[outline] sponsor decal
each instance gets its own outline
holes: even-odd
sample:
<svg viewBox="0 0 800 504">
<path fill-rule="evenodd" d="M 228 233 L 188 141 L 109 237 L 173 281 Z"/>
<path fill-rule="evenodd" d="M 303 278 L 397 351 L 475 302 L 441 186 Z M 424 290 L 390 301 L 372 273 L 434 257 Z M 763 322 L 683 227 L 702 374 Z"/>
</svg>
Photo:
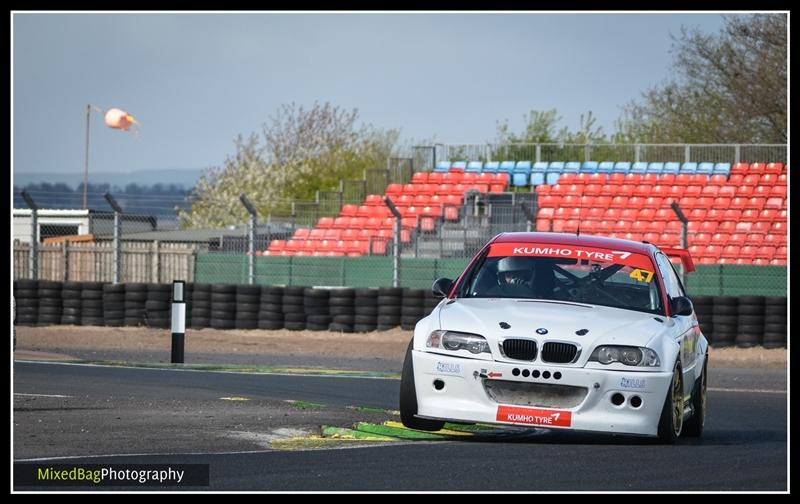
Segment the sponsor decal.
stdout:
<svg viewBox="0 0 800 504">
<path fill-rule="evenodd" d="M 620 383 L 620 387 L 625 388 L 642 389 L 646 389 L 647 385 L 646 379 L 642 378 L 632 378 L 622 377 Z"/>
<path fill-rule="evenodd" d="M 571 411 L 519 407 L 509 406 L 499 406 L 496 417 L 496 421 L 518 423 L 531 425 L 571 427 Z"/>
<path fill-rule="evenodd" d="M 502 377 L 502 373 L 500 372 L 490 371 L 487 375 L 489 378 Z"/>
<path fill-rule="evenodd" d="M 461 364 L 455 363 L 450 363 L 437 361 L 435 369 L 438 372 L 442 373 L 459 374 L 461 373 Z"/>
<path fill-rule="evenodd" d="M 537 328 L 536 331 L 537 334 L 542 335 L 548 334 L 548 330 L 545 328 Z"/>
<path fill-rule="evenodd" d="M 530 244 L 498 243 L 492 245 L 489 253 L 489 257 L 504 256 L 533 256 L 566 258 L 620 264 L 643 269 L 643 275 L 654 270 L 651 260 L 645 255 L 628 252 L 597 248 L 560 244 Z"/>
</svg>

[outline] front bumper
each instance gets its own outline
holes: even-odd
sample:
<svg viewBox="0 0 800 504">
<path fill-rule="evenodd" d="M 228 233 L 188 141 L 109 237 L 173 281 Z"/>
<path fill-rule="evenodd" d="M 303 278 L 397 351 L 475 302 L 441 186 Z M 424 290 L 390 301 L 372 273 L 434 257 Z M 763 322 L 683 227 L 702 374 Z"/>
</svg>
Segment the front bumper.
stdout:
<svg viewBox="0 0 800 504">
<path fill-rule="evenodd" d="M 529 363 L 510 363 L 453 357 L 414 350 L 412 354 L 419 417 L 455 421 L 523 425 L 535 427 L 560 428 L 588 431 L 656 436 L 661 412 L 672 376 L 672 372 L 615 371 L 579 368 L 537 362 Z M 578 401 L 576 406 L 568 408 L 552 407 L 546 404 L 502 404 L 491 398 L 484 385 L 485 380 L 546 384 L 586 388 L 585 396 Z M 611 398 L 620 393 L 625 399 L 620 405 L 615 405 Z M 532 373 L 527 377 L 513 374 L 514 368 Z M 544 378 L 545 371 L 549 372 L 550 378 Z M 535 379 L 533 371 L 540 371 Z M 642 402 L 636 408 L 637 398 Z M 558 371 L 560 379 L 553 377 Z"/>
</svg>

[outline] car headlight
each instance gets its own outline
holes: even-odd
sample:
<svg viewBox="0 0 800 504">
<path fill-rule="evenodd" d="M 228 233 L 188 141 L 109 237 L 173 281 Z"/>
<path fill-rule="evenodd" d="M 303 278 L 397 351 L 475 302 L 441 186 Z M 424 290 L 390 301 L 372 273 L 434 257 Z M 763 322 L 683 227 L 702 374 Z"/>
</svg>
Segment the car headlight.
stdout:
<svg viewBox="0 0 800 504">
<path fill-rule="evenodd" d="M 590 356 L 589 361 L 596 361 L 602 364 L 610 364 L 617 362 L 630 366 L 652 367 L 656 367 L 660 366 L 660 360 L 657 353 L 654 350 L 644 347 L 607 345 L 597 347 Z"/>
<path fill-rule="evenodd" d="M 484 337 L 476 334 L 467 333 L 443 330 L 435 330 L 429 334 L 425 345 L 429 348 L 443 349 L 453 351 L 466 350 L 473 354 L 487 353 L 491 354 L 488 343 Z"/>
</svg>

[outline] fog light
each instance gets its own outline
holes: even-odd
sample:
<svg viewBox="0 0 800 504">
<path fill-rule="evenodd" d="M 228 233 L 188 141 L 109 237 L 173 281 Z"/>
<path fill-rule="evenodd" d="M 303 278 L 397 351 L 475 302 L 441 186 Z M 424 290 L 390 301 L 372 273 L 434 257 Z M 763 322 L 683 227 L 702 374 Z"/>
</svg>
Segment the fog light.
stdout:
<svg viewBox="0 0 800 504">
<path fill-rule="evenodd" d="M 638 408 L 640 407 L 642 403 L 642 399 L 638 396 L 632 396 L 630 400 L 630 405 L 634 408 Z"/>
<path fill-rule="evenodd" d="M 440 379 L 436 379 L 435 381 L 434 379 L 433 385 L 436 390 L 439 391 L 443 389 L 445 385 L 444 381 Z"/>
</svg>

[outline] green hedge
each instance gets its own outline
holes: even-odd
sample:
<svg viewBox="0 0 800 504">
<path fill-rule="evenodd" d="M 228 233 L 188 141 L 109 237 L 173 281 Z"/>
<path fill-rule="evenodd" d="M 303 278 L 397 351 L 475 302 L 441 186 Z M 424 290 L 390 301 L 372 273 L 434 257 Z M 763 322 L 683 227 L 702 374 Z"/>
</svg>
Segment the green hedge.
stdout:
<svg viewBox="0 0 800 504">
<path fill-rule="evenodd" d="M 278 285 L 375 287 L 392 286 L 392 257 L 269 257 L 256 257 L 256 280 L 257 284 Z M 697 271 L 688 275 L 687 290 L 692 295 L 720 295 L 733 296 L 750 295 L 787 296 L 787 268 L 782 266 L 710 265 L 697 265 Z M 200 283 L 221 283 L 246 284 L 248 275 L 247 256 L 242 254 L 208 253 L 198 253 L 194 281 Z M 400 286 L 414 288 L 429 288 L 435 279 L 441 277 L 455 278 L 468 263 L 468 259 L 421 259 L 403 258 L 400 262 Z"/>
</svg>

